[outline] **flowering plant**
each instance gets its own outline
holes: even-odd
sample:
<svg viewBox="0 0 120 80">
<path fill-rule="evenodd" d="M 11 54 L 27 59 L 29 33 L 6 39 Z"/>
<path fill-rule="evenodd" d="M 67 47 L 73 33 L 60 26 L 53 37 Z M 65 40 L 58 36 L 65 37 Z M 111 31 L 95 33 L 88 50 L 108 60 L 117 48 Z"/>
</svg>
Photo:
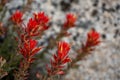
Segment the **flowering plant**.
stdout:
<svg viewBox="0 0 120 80">
<path fill-rule="evenodd" d="M 27 24 L 28 25 L 23 25 L 24 23 L 22 17 L 23 16 L 22 12 L 18 11 L 17 11 L 11 16 L 11 20 L 18 26 L 20 30 L 17 31 L 18 35 L 18 36 L 17 40 L 19 45 L 18 46 L 18 52 L 23 56 L 23 60 L 20 63 L 20 65 L 14 76 L 16 80 L 24 80 L 28 78 L 29 71 L 28 73 L 28 71 L 31 65 L 35 59 L 34 57 L 36 53 L 38 53 L 43 47 L 37 47 L 38 43 L 36 40 L 36 37 L 40 35 L 41 37 L 42 35 L 42 34 L 45 30 L 49 29 L 48 24 L 50 19 L 49 18 L 44 12 L 34 13 L 33 18 L 30 18 Z M 67 70 L 75 65 L 76 62 L 80 60 L 86 56 L 91 53 L 91 51 L 95 50 L 95 46 L 97 46 L 100 42 L 100 34 L 93 29 L 90 30 L 87 35 L 87 39 L 85 43 L 84 42 L 81 48 L 77 50 L 78 54 L 77 53 L 76 59 L 71 60 L 71 59 L 68 54 L 71 48 L 69 43 L 62 41 L 60 41 L 60 38 L 67 34 L 68 34 L 67 30 L 73 27 L 75 27 L 75 23 L 77 19 L 77 17 L 73 14 L 71 13 L 66 15 L 66 21 L 64 23 L 61 31 L 56 40 L 58 40 L 57 54 L 53 54 L 53 56 L 50 61 L 50 65 L 47 65 L 46 68 L 47 72 L 46 75 L 42 75 L 42 76 L 43 77 L 38 77 L 38 75 L 40 76 L 40 74 L 38 74 L 37 75 L 37 78 L 40 79 L 48 80 L 48 79 L 52 80 L 54 78 L 50 76 L 62 75 L 65 74 L 66 71 L 64 71 L 65 64 L 70 63 L 70 65 L 68 69 L 65 70 Z M 55 45 L 56 43 L 57 42 L 52 43 Z M 49 48 L 48 46 L 47 48 Z"/>
<path fill-rule="evenodd" d="M 90 53 L 96 49 L 94 48 L 100 44 L 100 34 L 96 31 L 93 29 L 92 29 L 87 33 L 87 37 L 86 41 L 82 43 L 82 47 L 76 50 L 77 54 L 78 53 L 75 59 L 71 59 L 69 56 L 69 53 L 71 49 L 71 45 L 67 42 L 59 40 L 63 37 L 66 37 L 66 35 L 70 35 L 68 32 L 69 29 L 74 27 L 76 26 L 77 16 L 71 13 L 68 14 L 67 13 L 65 22 L 63 24 L 62 28 L 60 32 L 55 39 L 52 40 L 52 42 L 50 41 L 47 47 L 43 46 L 44 45 L 39 46 L 38 39 L 40 35 L 41 37 L 44 33 L 46 31 L 50 28 L 49 25 L 50 18 L 43 12 L 33 13 L 33 18 L 30 18 L 26 25 L 25 24 L 23 18 L 23 14 L 22 12 L 17 10 L 10 18 L 16 27 L 17 28 L 15 30 L 17 34 L 15 40 L 16 38 L 17 44 L 17 52 L 19 57 L 21 54 L 21 57 L 18 63 L 18 67 L 15 69 L 14 70 L 14 80 L 28 80 L 30 72 L 30 69 L 33 63 L 38 60 L 35 57 L 36 54 L 40 52 L 41 52 L 42 49 L 47 52 L 48 48 L 54 48 L 50 46 L 53 45 L 54 47 L 57 43 L 57 50 L 56 54 L 53 54 L 51 59 L 49 59 L 47 60 L 51 62 L 49 63 L 48 63 L 45 69 L 46 71 L 43 75 L 41 71 L 41 73 L 36 73 L 36 75 L 37 79 L 42 80 L 57 80 L 58 77 L 55 76 L 60 76 L 64 74 L 66 74 L 69 69 L 74 67 L 78 61 L 83 60 L 81 59 L 85 57 L 89 54 L 92 54 Z M 3 72 L 3 69 L 0 68 L 0 72 L 2 70 Z M 43 54 L 44 56 L 44 53 L 40 53 L 40 55 Z M 66 65 L 69 64 L 68 66 Z M 41 57 L 40 59 L 42 59 Z M 0 63 L 2 63 L 1 61 Z"/>
</svg>

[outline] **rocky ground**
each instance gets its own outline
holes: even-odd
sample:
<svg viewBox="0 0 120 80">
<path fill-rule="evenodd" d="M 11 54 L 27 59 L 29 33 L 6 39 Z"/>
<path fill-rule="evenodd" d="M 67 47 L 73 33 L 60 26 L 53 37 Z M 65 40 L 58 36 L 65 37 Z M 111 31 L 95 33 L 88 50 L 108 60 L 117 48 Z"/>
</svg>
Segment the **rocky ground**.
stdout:
<svg viewBox="0 0 120 80">
<path fill-rule="evenodd" d="M 57 32 L 58 33 L 60 29 L 61 24 L 63 23 L 63 19 L 65 18 L 65 14 L 70 12 L 75 14 L 78 16 L 78 20 L 76 24 L 76 28 L 70 29 L 69 32 L 73 35 L 68 39 L 64 38 L 63 40 L 74 43 L 72 44 L 75 45 L 80 45 L 80 41 L 84 39 L 82 38 L 85 37 L 86 33 L 90 28 L 94 27 L 101 35 L 101 39 L 102 43 L 101 44 L 94 53 L 86 58 L 86 60 L 84 60 L 78 63 L 80 65 L 79 68 L 80 69 L 72 69 L 70 70 L 68 75 L 66 75 L 66 80 L 120 80 L 120 35 L 120 0 L 33 0 L 32 6 L 30 11 L 25 13 L 26 15 L 25 17 L 31 16 L 32 12 L 45 11 L 51 18 L 51 25 L 50 29 L 46 34 L 43 39 L 44 40 L 40 40 L 40 43 L 43 43 L 47 45 L 47 43 L 44 43 L 46 39 L 52 36 L 53 38 Z M 24 3 L 25 5 L 25 0 L 11 0 L 6 6 L 8 9 L 6 16 L 7 17 L 16 9 L 21 9 L 21 7 Z M 5 20 L 8 18 L 3 19 Z M 75 47 L 79 48 L 76 46 L 75 46 Z M 75 51 L 70 51 L 73 52 Z"/>
</svg>

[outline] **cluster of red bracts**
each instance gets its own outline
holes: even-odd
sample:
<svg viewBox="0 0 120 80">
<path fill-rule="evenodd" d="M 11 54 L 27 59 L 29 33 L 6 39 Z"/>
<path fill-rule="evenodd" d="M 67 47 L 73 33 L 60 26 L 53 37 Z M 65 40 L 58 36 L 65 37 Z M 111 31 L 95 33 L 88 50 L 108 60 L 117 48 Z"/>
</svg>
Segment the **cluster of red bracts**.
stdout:
<svg viewBox="0 0 120 80">
<path fill-rule="evenodd" d="M 25 26 L 25 30 L 29 35 L 30 36 L 35 36 L 40 34 L 40 32 L 44 32 L 43 31 L 48 29 L 49 28 L 48 25 L 49 20 L 48 16 L 46 16 L 44 12 L 40 12 L 38 13 L 34 13 L 34 17 L 29 19 L 29 23 L 28 21 L 27 26 Z M 23 13 L 19 11 L 17 11 L 11 16 L 11 20 L 16 24 L 22 24 L 23 23 L 23 19 L 22 16 L 23 18 Z"/>
<path fill-rule="evenodd" d="M 23 13 L 17 10 L 11 17 L 10 20 L 11 18 L 12 22 L 14 22 L 16 24 L 21 24 L 19 23 L 23 22 L 22 16 L 23 18 Z"/>
<path fill-rule="evenodd" d="M 52 59 L 51 60 L 51 65 L 49 68 L 47 65 L 47 71 L 50 76 L 53 75 L 60 74 L 64 74 L 64 71 L 61 69 L 63 69 L 65 64 L 71 61 L 71 60 L 68 55 L 68 53 L 70 49 L 70 45 L 68 43 L 64 42 L 60 42 L 59 41 L 58 46 L 57 54 L 54 54 Z"/>
<path fill-rule="evenodd" d="M 79 50 L 85 53 L 89 53 L 89 52 L 93 51 L 95 46 L 99 45 L 100 41 L 100 34 L 96 31 L 93 29 L 92 29 L 88 32 L 87 37 L 87 39 L 85 43 L 86 44 L 83 44 L 82 48 Z"/>
<path fill-rule="evenodd" d="M 66 29 L 68 29 L 75 26 L 75 21 L 76 23 L 77 17 L 73 14 L 70 13 L 66 15 L 66 20 L 64 24 L 63 23 L 63 28 Z"/>
<path fill-rule="evenodd" d="M 93 47 L 99 44 L 100 42 L 99 38 L 100 40 L 100 34 L 93 29 L 92 30 L 88 32 L 87 37 L 87 39 L 86 46 Z"/>
<path fill-rule="evenodd" d="M 23 13 L 19 11 L 17 11 L 11 16 L 11 20 L 16 24 L 20 24 L 22 25 L 20 26 L 22 30 L 23 31 L 18 33 L 18 34 L 20 38 L 19 43 L 19 50 L 20 54 L 22 54 L 25 60 L 26 60 L 31 63 L 32 62 L 34 58 L 33 57 L 41 48 L 42 47 L 37 47 L 37 41 L 32 39 L 34 38 L 32 37 L 36 37 L 41 34 L 39 33 L 42 32 L 48 29 L 48 24 L 49 20 L 48 16 L 45 15 L 44 12 L 34 13 L 34 17 L 29 19 L 29 20 L 26 26 L 25 25 L 23 26 L 22 24 L 25 24 L 23 22 Z"/>
<path fill-rule="evenodd" d="M 35 36 L 39 34 L 41 33 L 39 32 L 42 32 L 48 29 L 49 28 L 48 25 L 49 20 L 48 16 L 45 15 L 44 12 L 39 12 L 38 14 L 34 13 L 34 18 L 31 18 L 28 23 L 26 29 L 26 30 L 29 34 L 31 36 Z"/>
<path fill-rule="evenodd" d="M 45 24 L 49 22 L 49 18 L 43 13 L 45 12 L 41 12 L 37 14 L 35 12 L 34 14 L 34 18 L 38 24 L 40 24 L 44 26 L 47 25 Z"/>
<path fill-rule="evenodd" d="M 25 42 L 24 43 L 22 46 L 19 46 L 20 52 L 23 56 L 26 61 L 32 63 L 34 59 L 33 56 L 39 51 L 41 51 L 39 50 L 43 47 L 36 47 L 37 45 L 37 41 L 35 40 L 29 39 L 31 40 L 29 40 Z"/>
</svg>

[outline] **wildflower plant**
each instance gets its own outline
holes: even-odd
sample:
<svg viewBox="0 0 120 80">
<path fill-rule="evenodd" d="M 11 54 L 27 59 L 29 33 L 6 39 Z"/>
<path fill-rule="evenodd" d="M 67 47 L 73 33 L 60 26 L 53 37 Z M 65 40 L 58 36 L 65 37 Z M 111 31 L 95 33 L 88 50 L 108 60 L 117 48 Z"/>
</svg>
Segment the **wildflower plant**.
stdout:
<svg viewBox="0 0 120 80">
<path fill-rule="evenodd" d="M 68 55 L 68 53 L 70 49 L 70 45 L 68 43 L 64 42 L 60 42 L 59 41 L 58 46 L 57 54 L 55 54 L 53 55 L 53 59 L 51 59 L 51 67 L 47 67 L 47 71 L 49 76 L 55 75 L 59 74 L 58 75 L 64 74 L 64 71 L 62 69 L 64 68 L 64 64 L 65 64 L 71 61 L 71 60 Z"/>
<path fill-rule="evenodd" d="M 21 55 L 22 57 L 20 60 L 18 68 L 15 70 L 14 71 L 14 80 L 28 80 L 29 75 L 31 66 L 36 60 L 35 55 L 40 52 L 41 52 L 42 49 L 47 52 L 50 48 L 52 48 L 57 45 L 57 52 L 50 57 L 52 58 L 47 60 L 51 63 L 46 63 L 46 73 L 44 74 L 37 74 L 37 78 L 40 80 L 57 80 L 56 77 L 54 79 L 54 76 L 59 76 L 60 75 L 66 74 L 69 69 L 74 67 L 77 64 L 75 63 L 81 60 L 93 51 L 96 49 L 94 48 L 100 44 L 100 35 L 98 32 L 93 29 L 92 29 L 87 33 L 87 37 L 86 41 L 82 43 L 82 47 L 76 50 L 77 54 L 78 53 L 75 59 L 72 59 L 69 57 L 69 53 L 72 45 L 64 41 L 61 41 L 61 38 L 66 36 L 69 35 L 68 31 L 70 28 L 74 28 L 76 26 L 77 16 L 71 13 L 68 14 L 67 13 L 65 22 L 64 22 L 60 32 L 55 39 L 48 41 L 48 45 L 49 46 L 45 47 L 42 45 L 38 46 L 38 38 L 43 35 L 44 31 L 48 30 L 50 28 L 49 25 L 50 18 L 43 12 L 33 13 L 33 17 L 28 20 L 27 24 L 24 23 L 23 16 L 24 14 L 20 11 L 16 10 L 10 18 L 11 20 L 15 25 L 17 29 L 16 30 L 17 35 L 15 39 L 16 39 L 18 45 L 17 50 L 17 54 Z M 41 53 L 37 55 L 39 55 L 43 54 L 44 56 L 44 52 Z M 69 63 L 68 68 L 66 65 Z M 42 77 L 39 77 L 40 76 Z"/>
</svg>

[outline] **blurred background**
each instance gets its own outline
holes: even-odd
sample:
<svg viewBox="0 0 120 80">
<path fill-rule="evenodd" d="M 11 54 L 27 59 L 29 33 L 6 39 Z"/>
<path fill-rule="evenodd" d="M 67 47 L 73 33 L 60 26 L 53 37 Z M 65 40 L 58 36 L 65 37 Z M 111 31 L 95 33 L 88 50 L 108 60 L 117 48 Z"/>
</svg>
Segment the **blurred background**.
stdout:
<svg viewBox="0 0 120 80">
<path fill-rule="evenodd" d="M 86 33 L 92 28 L 93 28 L 101 34 L 101 43 L 96 50 L 92 55 L 90 55 L 83 60 L 79 62 L 78 61 L 79 68 L 75 69 L 71 69 L 67 75 L 65 76 L 65 80 L 120 80 L 120 29 L 120 0 L 0 0 L 0 50 L 0 56 L 4 57 L 8 62 L 14 55 L 13 53 L 16 53 L 16 43 L 13 35 L 15 35 L 12 30 L 11 28 L 12 24 L 10 21 L 10 17 L 16 10 L 20 10 L 24 12 L 24 19 L 25 23 L 26 23 L 33 13 L 43 11 L 50 17 L 50 26 L 49 30 L 47 30 L 39 41 L 39 45 L 45 46 L 48 45 L 48 40 L 49 42 L 50 38 L 55 38 L 56 34 L 60 32 L 61 26 L 65 20 L 65 15 L 68 13 L 74 13 L 77 17 L 77 19 L 76 26 L 68 31 L 72 35 L 66 38 L 62 38 L 62 40 L 66 41 L 72 44 L 73 45 L 72 49 L 81 47 L 81 41 L 85 41 Z M 37 71 L 43 71 L 45 70 L 41 70 L 40 66 L 44 65 L 40 60 L 37 61 L 36 69 L 32 70 L 31 69 L 31 73 L 34 73 Z M 18 63 L 14 63 L 14 64 L 8 66 L 11 66 L 11 68 L 7 70 L 11 72 L 14 67 L 13 66 Z M 53 48 L 47 51 L 51 54 L 55 52 Z M 75 54 L 74 50 L 71 50 L 70 54 L 74 56 Z M 9 64 L 13 63 L 16 59 L 9 62 Z M 46 56 L 47 59 L 50 56 Z M 2 30 L 1 26 L 3 26 Z M 32 74 L 30 75 L 33 76 Z"/>
</svg>

